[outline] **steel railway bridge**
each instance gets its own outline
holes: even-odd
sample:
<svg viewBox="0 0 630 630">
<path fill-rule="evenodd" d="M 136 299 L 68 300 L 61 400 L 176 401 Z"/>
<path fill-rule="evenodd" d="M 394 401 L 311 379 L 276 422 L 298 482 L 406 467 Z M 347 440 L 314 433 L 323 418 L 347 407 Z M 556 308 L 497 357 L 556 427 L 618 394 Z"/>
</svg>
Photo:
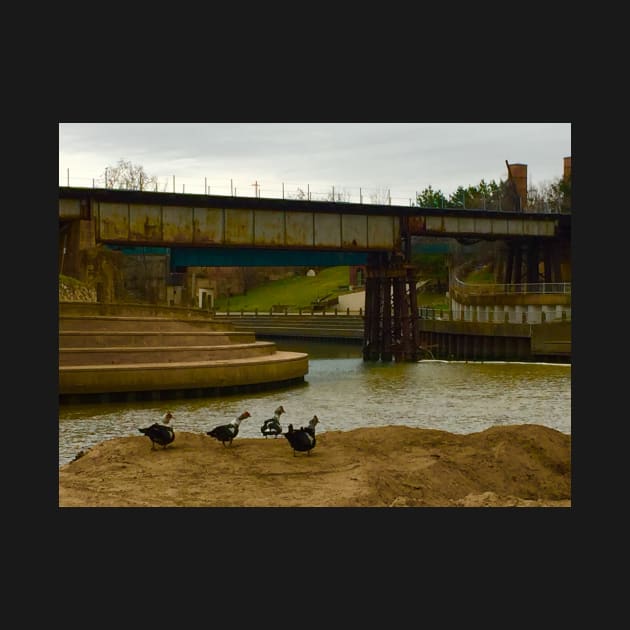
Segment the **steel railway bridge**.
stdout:
<svg viewBox="0 0 630 630">
<path fill-rule="evenodd" d="M 503 269 L 502 282 L 507 284 L 539 281 L 539 269 L 544 267 L 544 282 L 564 283 L 570 263 L 571 213 L 552 214 L 472 209 L 445 209 L 367 204 L 207 195 L 87 188 L 59 187 L 59 236 L 61 256 L 77 256 L 81 249 L 100 243 L 130 251 L 139 247 L 164 247 L 169 249 L 171 270 L 180 271 L 188 266 L 254 266 L 363 264 L 367 265 L 363 355 L 365 360 L 414 361 L 422 358 L 417 321 L 416 270 L 411 262 L 411 237 L 418 236 L 455 239 L 462 243 L 490 240 L 506 241 L 508 254 Z"/>
</svg>

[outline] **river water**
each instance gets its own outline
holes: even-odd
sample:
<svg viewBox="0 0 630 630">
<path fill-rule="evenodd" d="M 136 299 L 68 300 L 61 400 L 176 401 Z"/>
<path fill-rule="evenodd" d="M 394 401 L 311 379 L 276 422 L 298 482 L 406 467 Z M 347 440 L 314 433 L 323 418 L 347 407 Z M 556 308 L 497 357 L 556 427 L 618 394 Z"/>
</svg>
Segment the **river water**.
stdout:
<svg viewBox="0 0 630 630">
<path fill-rule="evenodd" d="M 397 363 L 363 362 L 360 344 L 338 344 L 321 342 L 276 340 L 277 349 L 309 352 L 309 371 L 303 384 L 271 391 L 214 397 L 163 401 L 59 405 L 59 466 L 68 463 L 78 452 L 110 438 L 140 435 L 138 428 L 149 426 L 169 410 L 174 414 L 173 425 L 175 430 L 205 433 L 215 426 L 231 420 L 247 409 L 252 417 L 242 422 L 238 436 L 263 439 L 259 427 L 265 419 L 272 417 L 276 406 L 283 405 L 286 412 L 281 418 L 284 429 L 291 423 L 297 426 L 305 425 L 315 413 L 319 418 L 318 431 L 349 430 L 361 427 L 395 425 L 435 429 L 464 434 L 481 431 L 491 426 L 529 423 L 547 426 L 571 434 L 571 366 L 555 364 L 423 361 L 416 363 Z"/>
</svg>

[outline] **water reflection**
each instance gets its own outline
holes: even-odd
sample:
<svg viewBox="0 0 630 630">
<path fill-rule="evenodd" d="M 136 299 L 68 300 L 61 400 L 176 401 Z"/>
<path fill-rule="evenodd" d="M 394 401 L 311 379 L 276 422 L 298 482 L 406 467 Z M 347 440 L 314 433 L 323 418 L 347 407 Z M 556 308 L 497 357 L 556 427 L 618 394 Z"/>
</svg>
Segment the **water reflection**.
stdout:
<svg viewBox="0 0 630 630">
<path fill-rule="evenodd" d="M 514 363 L 477 363 L 430 361 L 415 363 L 367 363 L 362 361 L 361 345 L 277 340 L 278 349 L 309 352 L 310 358 L 305 384 L 266 392 L 172 401 L 63 405 L 59 409 L 59 465 L 67 463 L 81 450 L 113 437 L 140 435 L 137 429 L 158 420 L 167 408 L 174 412 L 174 429 L 204 433 L 217 424 L 231 420 L 247 409 L 253 416 L 241 423 L 240 436 L 262 438 L 260 426 L 279 404 L 284 405 L 283 426 L 306 424 L 313 414 L 318 414 L 320 431 L 347 430 L 367 426 L 404 425 L 463 433 L 477 432 L 494 425 L 532 423 L 544 425 L 571 434 L 571 370 L 570 365 Z"/>
</svg>

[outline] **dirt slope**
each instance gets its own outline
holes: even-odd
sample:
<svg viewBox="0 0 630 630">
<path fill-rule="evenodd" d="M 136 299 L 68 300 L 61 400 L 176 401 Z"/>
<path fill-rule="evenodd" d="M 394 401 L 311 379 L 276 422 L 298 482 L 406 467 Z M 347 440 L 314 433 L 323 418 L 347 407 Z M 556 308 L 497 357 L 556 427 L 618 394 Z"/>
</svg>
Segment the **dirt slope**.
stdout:
<svg viewBox="0 0 630 630">
<path fill-rule="evenodd" d="M 400 426 L 326 432 L 318 435 L 316 446 L 310 455 L 299 453 L 295 455 L 284 437 L 264 439 L 236 438 L 230 448 L 203 434 L 176 431 L 176 440 L 165 449 L 152 450 L 150 440 L 144 436 L 117 438 L 99 444 L 59 470 L 59 507 L 440 507 L 569 507 L 571 503 L 571 436 L 540 425 L 516 425 L 490 428 L 482 432 L 464 435 Z"/>
</svg>

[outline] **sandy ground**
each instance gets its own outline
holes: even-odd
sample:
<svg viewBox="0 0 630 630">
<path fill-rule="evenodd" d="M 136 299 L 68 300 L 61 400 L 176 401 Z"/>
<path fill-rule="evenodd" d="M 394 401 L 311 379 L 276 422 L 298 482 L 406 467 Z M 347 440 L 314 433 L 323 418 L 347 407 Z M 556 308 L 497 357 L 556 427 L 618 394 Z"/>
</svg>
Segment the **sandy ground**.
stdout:
<svg viewBox="0 0 630 630">
<path fill-rule="evenodd" d="M 571 436 L 540 425 L 514 425 L 490 428 L 482 432 L 464 435 L 400 426 L 324 432 L 317 436 L 317 445 L 311 452 L 294 454 L 285 438 L 254 439 L 237 437 L 229 448 L 205 434 L 176 431 L 175 441 L 169 446 L 152 450 L 150 440 L 143 435 L 118 438 L 102 442 L 59 469 L 59 507 L 544 507 L 571 507 Z"/>
</svg>

